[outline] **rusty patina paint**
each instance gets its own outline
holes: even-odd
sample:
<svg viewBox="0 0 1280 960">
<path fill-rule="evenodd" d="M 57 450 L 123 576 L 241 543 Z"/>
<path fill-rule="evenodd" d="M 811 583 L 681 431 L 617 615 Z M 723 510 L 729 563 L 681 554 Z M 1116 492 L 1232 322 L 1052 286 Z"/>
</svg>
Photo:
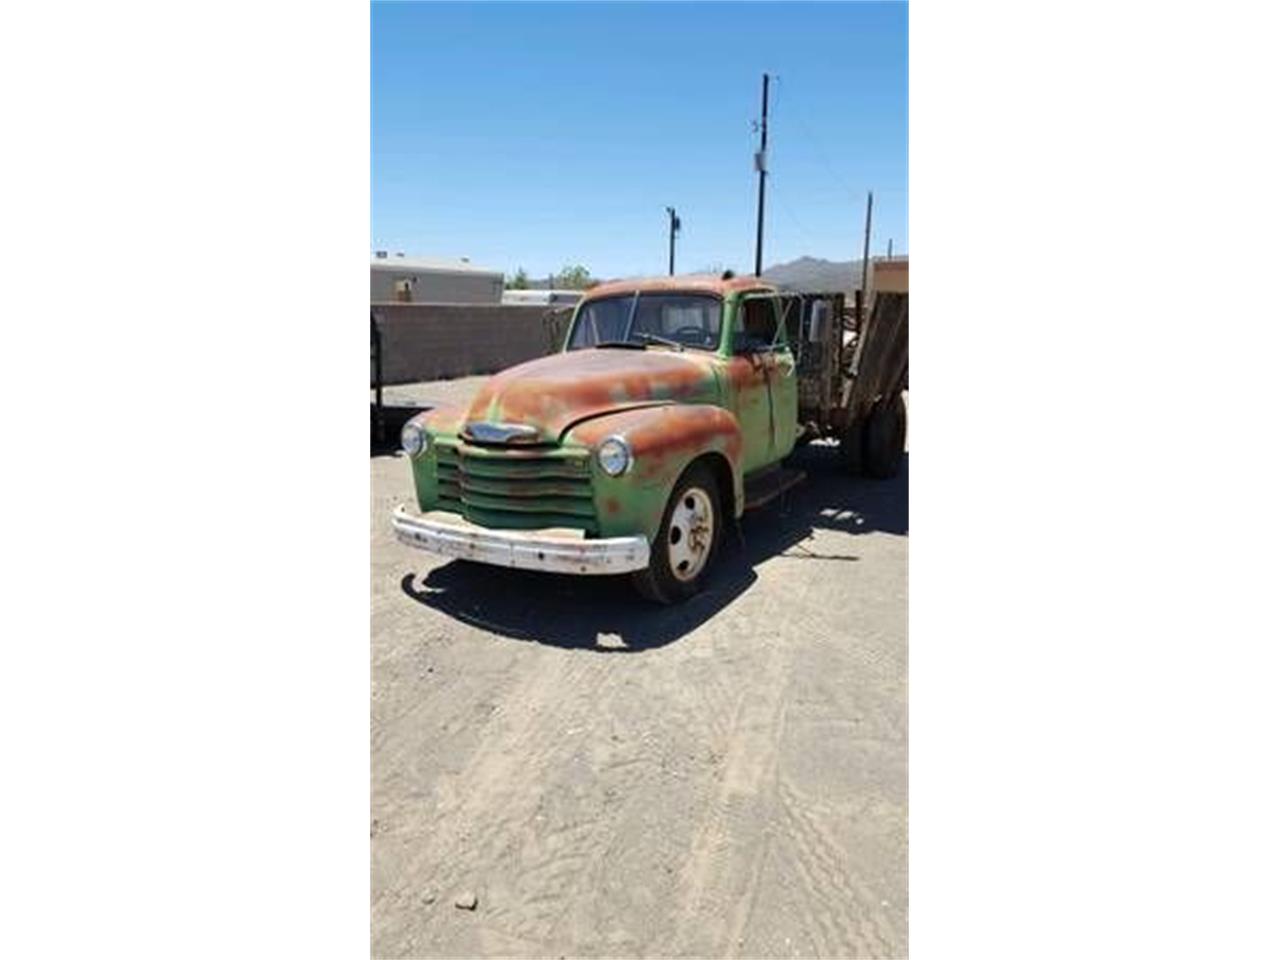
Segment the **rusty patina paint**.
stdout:
<svg viewBox="0 0 1280 960">
<path fill-rule="evenodd" d="M 586 292 L 581 303 L 612 296 L 626 295 L 638 291 L 642 293 L 696 293 L 711 294 L 727 299 L 748 292 L 776 292 L 777 288 L 755 276 L 744 276 L 727 278 L 714 274 L 695 274 L 690 275 L 614 280 L 597 285 Z"/>
<path fill-rule="evenodd" d="M 443 406 L 424 411 L 408 421 L 422 426 L 434 435 L 456 436 L 460 432 L 466 420 L 467 408 L 460 406 Z"/>
<path fill-rule="evenodd" d="M 631 446 L 635 461 L 630 470 L 618 478 L 608 476 L 594 464 L 594 482 L 602 535 L 620 535 L 626 532 L 642 532 L 651 539 L 656 533 L 665 505 L 680 474 L 693 460 L 703 456 L 722 458 L 734 482 L 731 494 L 734 515 L 741 513 L 741 471 L 742 437 L 736 418 L 727 410 L 711 404 L 681 404 L 636 409 L 605 415 L 581 423 L 568 432 L 565 444 L 593 449 L 607 437 L 620 436 Z M 619 509 L 609 509 L 614 501 Z"/>
<path fill-rule="evenodd" d="M 721 393 L 715 370 L 724 362 L 714 354 L 703 352 L 640 351 L 617 349 L 601 349 L 560 353 L 521 364 L 495 375 L 482 387 L 467 410 L 466 420 L 528 424 L 537 427 L 543 442 L 556 442 L 573 423 L 609 412 L 666 401 L 687 402 L 719 402 Z"/>
<path fill-rule="evenodd" d="M 544 506 L 550 512 L 590 502 L 595 515 L 582 523 L 596 536 L 643 533 L 652 539 L 677 478 L 693 460 L 704 456 L 725 467 L 732 479 L 731 501 L 735 515 L 742 511 L 742 476 L 772 456 L 767 375 L 762 358 L 732 355 L 732 325 L 742 293 L 773 290 L 755 277 L 725 279 L 711 276 L 618 281 L 591 289 L 582 302 L 645 291 L 713 294 L 722 298 L 722 336 L 718 351 L 650 349 L 589 349 L 566 352 L 524 363 L 491 377 L 467 407 L 439 408 L 416 418 L 436 439 L 432 452 L 413 461 L 419 505 L 424 511 L 448 505 L 439 498 L 457 488 L 452 472 L 460 469 L 459 453 L 467 454 L 466 483 L 479 511 L 486 501 L 505 503 L 506 512 L 485 512 L 486 523 L 521 527 Z M 465 424 L 474 421 L 525 424 L 538 429 L 538 443 L 528 449 L 479 447 L 462 439 Z M 607 437 L 617 435 L 629 442 L 636 461 L 622 477 L 608 477 L 594 458 L 594 450 Z M 507 465 L 495 476 L 484 467 L 497 461 Z M 582 474 L 561 475 L 565 463 Z"/>
</svg>

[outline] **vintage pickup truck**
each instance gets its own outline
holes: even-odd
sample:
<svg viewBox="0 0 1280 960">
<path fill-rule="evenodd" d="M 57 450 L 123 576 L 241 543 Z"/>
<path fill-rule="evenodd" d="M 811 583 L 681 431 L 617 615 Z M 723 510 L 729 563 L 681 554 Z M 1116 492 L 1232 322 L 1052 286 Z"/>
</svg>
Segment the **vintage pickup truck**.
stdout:
<svg viewBox="0 0 1280 960">
<path fill-rule="evenodd" d="M 842 294 L 783 294 L 759 278 L 723 275 L 615 281 L 590 290 L 575 309 L 561 352 L 512 367 L 491 377 L 467 407 L 430 409 L 407 422 L 400 439 L 412 466 L 417 505 L 396 508 L 392 523 L 401 542 L 441 554 L 484 563 L 577 574 L 631 574 L 641 594 L 659 603 L 673 603 L 700 591 L 728 526 L 804 477 L 782 464 L 799 442 L 837 436 L 849 469 L 881 477 L 895 473 L 904 447 L 907 315 L 905 295 L 895 295 L 863 321 L 846 322 Z"/>
</svg>

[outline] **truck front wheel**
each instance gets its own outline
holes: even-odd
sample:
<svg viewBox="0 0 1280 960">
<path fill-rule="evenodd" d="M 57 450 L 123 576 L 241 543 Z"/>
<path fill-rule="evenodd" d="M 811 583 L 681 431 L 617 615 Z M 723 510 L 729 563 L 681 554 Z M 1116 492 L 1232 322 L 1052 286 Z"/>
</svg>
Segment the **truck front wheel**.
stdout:
<svg viewBox="0 0 1280 960">
<path fill-rule="evenodd" d="M 665 509 L 657 535 L 651 546 L 649 567 L 632 575 L 638 591 L 649 600 L 663 604 L 671 604 L 691 597 L 703 589 L 724 528 L 720 493 L 715 476 L 705 464 L 695 463 L 682 474 Z"/>
</svg>

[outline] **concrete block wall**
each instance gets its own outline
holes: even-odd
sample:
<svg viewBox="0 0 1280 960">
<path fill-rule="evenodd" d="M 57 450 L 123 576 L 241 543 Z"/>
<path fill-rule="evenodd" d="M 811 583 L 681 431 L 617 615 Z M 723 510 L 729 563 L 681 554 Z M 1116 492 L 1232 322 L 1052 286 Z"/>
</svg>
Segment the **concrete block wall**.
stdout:
<svg viewBox="0 0 1280 960">
<path fill-rule="evenodd" d="M 495 372 L 512 365 L 557 351 L 562 345 L 570 314 L 566 311 L 551 312 L 545 305 L 377 303 L 371 304 L 382 338 L 383 381 L 391 385 Z"/>
</svg>

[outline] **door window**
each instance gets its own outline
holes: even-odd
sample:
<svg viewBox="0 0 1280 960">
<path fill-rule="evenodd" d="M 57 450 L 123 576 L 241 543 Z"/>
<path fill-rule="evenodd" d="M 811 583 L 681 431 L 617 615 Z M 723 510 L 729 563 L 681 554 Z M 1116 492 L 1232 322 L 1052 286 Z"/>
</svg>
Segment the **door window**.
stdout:
<svg viewBox="0 0 1280 960">
<path fill-rule="evenodd" d="M 734 332 L 734 350 L 737 354 L 767 350 L 785 341 L 781 337 L 773 300 L 769 298 L 747 298 L 742 301 L 735 319 Z"/>
</svg>

